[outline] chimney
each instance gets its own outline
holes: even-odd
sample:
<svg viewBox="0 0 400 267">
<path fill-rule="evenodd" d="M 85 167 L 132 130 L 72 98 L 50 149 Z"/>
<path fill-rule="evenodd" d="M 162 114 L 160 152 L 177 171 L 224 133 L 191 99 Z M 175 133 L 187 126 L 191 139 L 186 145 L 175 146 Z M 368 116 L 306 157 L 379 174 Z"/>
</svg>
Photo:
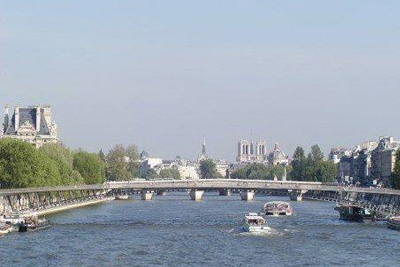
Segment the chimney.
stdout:
<svg viewBox="0 0 400 267">
<path fill-rule="evenodd" d="M 19 113 L 20 109 L 19 106 L 15 106 L 15 112 L 14 117 L 15 115 L 15 122 L 14 120 L 15 126 L 15 131 L 17 131 L 19 127 L 20 119 L 20 111 Z"/>
<path fill-rule="evenodd" d="M 9 106 L 7 105 L 5 105 L 4 110 L 4 116 L 3 129 L 3 133 L 5 133 L 8 127 L 9 123 Z"/>
<path fill-rule="evenodd" d="M 41 119 L 41 109 L 38 105 L 36 108 L 36 131 L 38 132 L 40 131 Z"/>
</svg>

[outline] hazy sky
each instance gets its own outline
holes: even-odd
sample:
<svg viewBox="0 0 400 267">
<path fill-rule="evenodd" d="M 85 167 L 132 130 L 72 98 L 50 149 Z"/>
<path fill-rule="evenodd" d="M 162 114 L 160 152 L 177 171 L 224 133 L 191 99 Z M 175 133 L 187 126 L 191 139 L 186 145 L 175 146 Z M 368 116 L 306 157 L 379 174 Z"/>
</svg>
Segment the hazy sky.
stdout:
<svg viewBox="0 0 400 267">
<path fill-rule="evenodd" d="M 254 137 L 266 139 L 270 150 L 275 142 L 279 142 L 284 151 L 291 155 L 298 144 L 308 148 L 315 143 L 320 144 L 326 153 L 332 145 L 353 147 L 362 141 L 377 139 L 379 135 L 400 136 L 400 1 L 370 1 L 366 0 L 338 1 L 284 1 L 250 0 L 246 1 L 130 0 L 121 1 L 69 0 L 12 1 L 0 0 L 0 105 L 8 104 L 15 105 L 51 104 L 62 141 L 72 148 L 82 147 L 91 151 L 107 150 L 117 143 L 134 143 L 154 156 L 171 158 L 177 155 L 195 158 L 201 149 L 202 135 L 206 136 L 208 153 L 215 158 L 235 159 L 238 139 Z"/>
</svg>

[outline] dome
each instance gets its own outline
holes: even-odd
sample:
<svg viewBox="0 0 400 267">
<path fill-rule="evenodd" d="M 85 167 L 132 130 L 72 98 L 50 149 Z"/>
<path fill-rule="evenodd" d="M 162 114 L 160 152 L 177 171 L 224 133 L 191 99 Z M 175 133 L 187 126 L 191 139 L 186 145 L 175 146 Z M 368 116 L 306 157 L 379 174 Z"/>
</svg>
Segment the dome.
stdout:
<svg viewBox="0 0 400 267">
<path fill-rule="evenodd" d="M 287 164 L 287 158 L 285 154 L 281 151 L 278 143 L 276 143 L 273 151 L 268 155 L 268 159 L 270 163 L 270 164 L 274 165 L 283 164 Z"/>
</svg>

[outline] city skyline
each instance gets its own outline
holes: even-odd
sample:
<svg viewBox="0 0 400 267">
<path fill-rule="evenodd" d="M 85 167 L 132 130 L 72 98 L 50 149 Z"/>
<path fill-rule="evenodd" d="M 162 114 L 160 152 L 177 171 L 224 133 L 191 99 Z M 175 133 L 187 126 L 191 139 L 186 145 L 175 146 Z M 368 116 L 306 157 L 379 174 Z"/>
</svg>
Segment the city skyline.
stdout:
<svg viewBox="0 0 400 267">
<path fill-rule="evenodd" d="M 151 154 L 170 159 L 177 155 L 193 159 L 200 152 L 202 136 L 207 136 L 207 151 L 211 157 L 232 160 L 236 157 L 236 144 L 238 140 L 251 138 L 266 139 L 269 152 L 277 141 L 290 157 L 298 144 L 307 150 L 314 144 L 319 144 L 327 156 L 331 147 L 344 147 L 351 148 L 364 141 L 375 140 L 381 135 L 399 137 L 400 125 L 396 125 L 397 101 L 400 97 L 399 84 L 399 35 L 393 34 L 400 27 L 400 4 L 393 1 L 377 4 L 372 1 L 354 1 L 340 5 L 310 1 L 306 4 L 293 2 L 289 5 L 270 1 L 253 1 L 249 4 L 222 2 L 185 3 L 184 1 L 156 2 L 150 5 L 147 1 L 107 3 L 70 1 L 55 3 L 48 1 L 23 4 L 0 1 L 4 11 L 2 17 L 0 64 L 0 105 L 20 105 L 51 104 L 55 120 L 59 126 L 59 138 L 71 148 L 82 147 L 92 151 L 107 150 L 117 143 L 127 144 L 134 143 Z"/>
</svg>

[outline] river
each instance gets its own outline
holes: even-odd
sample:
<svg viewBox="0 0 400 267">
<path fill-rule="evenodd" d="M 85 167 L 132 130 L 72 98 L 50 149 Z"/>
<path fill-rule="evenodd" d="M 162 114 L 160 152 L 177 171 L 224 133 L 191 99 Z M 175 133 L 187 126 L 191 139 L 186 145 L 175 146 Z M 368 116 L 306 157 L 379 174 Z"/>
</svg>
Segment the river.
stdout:
<svg viewBox="0 0 400 267">
<path fill-rule="evenodd" d="M 266 219 L 272 229 L 271 233 L 260 235 L 241 233 L 236 230 L 246 212 L 258 212 L 266 201 L 277 200 L 288 200 L 288 198 L 256 195 L 255 200 L 251 202 L 240 201 L 240 195 L 220 196 L 216 193 L 205 193 L 203 201 L 197 202 L 191 201 L 187 193 L 179 192 L 171 192 L 164 196 L 157 196 L 150 202 L 141 201 L 137 194 L 126 201 L 114 201 L 59 213 L 48 217 L 52 224 L 50 229 L 32 233 L 13 233 L 0 238 L 0 266 L 7 266 L 339 266 L 400 266 L 399 254 L 400 232 L 387 229 L 385 223 L 352 223 L 341 221 L 332 203 L 307 201 L 301 202 L 292 202 L 295 213 L 292 217 L 280 218 L 275 217 Z"/>
</svg>

